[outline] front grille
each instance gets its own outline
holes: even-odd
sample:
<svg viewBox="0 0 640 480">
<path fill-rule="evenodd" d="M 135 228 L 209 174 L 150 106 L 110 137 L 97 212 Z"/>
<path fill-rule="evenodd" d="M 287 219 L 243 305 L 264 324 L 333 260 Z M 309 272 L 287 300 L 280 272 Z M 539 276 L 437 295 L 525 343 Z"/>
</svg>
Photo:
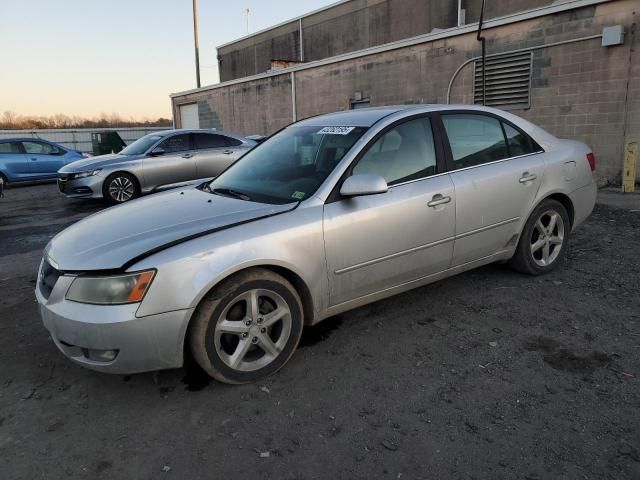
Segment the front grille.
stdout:
<svg viewBox="0 0 640 480">
<path fill-rule="evenodd" d="M 48 299 L 57 281 L 62 274 L 63 273 L 57 270 L 45 259 L 43 263 L 38 282 L 41 294 L 47 299 Z"/>
</svg>

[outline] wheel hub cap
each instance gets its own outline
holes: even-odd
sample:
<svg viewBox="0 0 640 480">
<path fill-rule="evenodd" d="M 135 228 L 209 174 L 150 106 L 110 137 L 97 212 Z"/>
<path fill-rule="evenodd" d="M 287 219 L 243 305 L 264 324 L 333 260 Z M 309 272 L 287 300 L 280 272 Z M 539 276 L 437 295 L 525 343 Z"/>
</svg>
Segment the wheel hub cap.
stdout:
<svg viewBox="0 0 640 480">
<path fill-rule="evenodd" d="M 270 290 L 262 289 L 254 289 L 239 295 L 228 304 L 217 320 L 214 337 L 214 345 L 218 356 L 228 367 L 241 371 L 254 371 L 265 367 L 275 360 L 285 348 L 291 333 L 292 322 L 290 309 L 284 299 L 278 294 Z"/>
<path fill-rule="evenodd" d="M 555 262 L 561 252 L 564 241 L 565 230 L 564 223 L 561 215 L 554 210 L 548 210 L 540 216 L 534 225 L 530 241 L 530 249 L 534 262 L 538 265 L 544 267 L 548 266 Z"/>
<path fill-rule="evenodd" d="M 109 185 L 109 194 L 115 201 L 119 202 L 123 202 L 131 199 L 135 191 L 135 188 L 132 182 L 128 178 L 124 177 L 115 177 Z"/>
</svg>

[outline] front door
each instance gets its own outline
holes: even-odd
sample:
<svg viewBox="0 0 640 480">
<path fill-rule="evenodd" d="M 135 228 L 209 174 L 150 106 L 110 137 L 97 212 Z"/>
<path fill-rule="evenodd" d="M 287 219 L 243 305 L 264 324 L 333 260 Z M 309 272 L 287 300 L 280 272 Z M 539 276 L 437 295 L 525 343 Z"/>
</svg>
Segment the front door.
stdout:
<svg viewBox="0 0 640 480">
<path fill-rule="evenodd" d="M 190 134 L 186 133 L 171 136 L 160 143 L 154 150 L 162 149 L 163 154 L 156 156 L 147 156 L 144 160 L 143 172 L 145 185 L 148 188 L 154 188 L 160 186 L 196 179 L 197 177 L 194 153 L 191 143 Z"/>
<path fill-rule="evenodd" d="M 27 160 L 30 164 L 30 170 L 31 176 L 35 178 L 50 177 L 55 177 L 58 170 L 64 166 L 64 159 L 54 147 L 48 143 L 37 141 L 23 141 L 22 143 L 26 156 Z"/>
<path fill-rule="evenodd" d="M 441 174 L 442 164 L 436 161 L 436 149 L 429 117 L 420 117 L 393 126 L 371 144 L 353 167 L 351 174 L 373 174 L 383 176 L 389 186 L 389 192 L 382 194 L 339 199 L 325 205 L 324 214 L 325 247 L 330 286 L 330 302 L 332 306 L 415 280 L 448 269 L 452 257 L 455 222 L 455 201 L 453 184 L 447 174 Z"/>
<path fill-rule="evenodd" d="M 538 146 L 522 132 L 493 116 L 473 113 L 454 113 L 441 116 L 450 147 L 453 172 L 451 176 L 456 192 L 456 238 L 453 265 L 460 265 L 489 256 L 500 251 L 514 246 L 517 236 L 534 200 L 544 174 L 544 163 Z"/>
</svg>

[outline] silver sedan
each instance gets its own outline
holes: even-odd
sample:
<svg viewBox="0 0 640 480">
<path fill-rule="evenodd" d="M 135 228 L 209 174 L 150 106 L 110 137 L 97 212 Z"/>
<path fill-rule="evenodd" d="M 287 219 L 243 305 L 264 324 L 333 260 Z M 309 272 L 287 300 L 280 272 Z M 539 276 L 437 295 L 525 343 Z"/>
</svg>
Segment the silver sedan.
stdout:
<svg viewBox="0 0 640 480">
<path fill-rule="evenodd" d="M 233 133 L 201 129 L 203 130 L 169 130 L 146 135 L 116 154 L 97 156 L 71 163 L 58 170 L 58 185 L 61 192 L 70 197 L 79 198 L 103 198 L 111 203 L 124 203 L 142 194 L 206 180 L 216 176 L 258 143 Z"/>
<path fill-rule="evenodd" d="M 491 262 L 508 261 L 516 270 L 535 275 L 549 273 L 563 262 L 571 233 L 593 210 L 596 194 L 593 153 L 584 143 L 560 139 L 510 113 L 484 107 L 431 105 L 375 108 L 319 116 L 293 124 L 254 149 L 216 179 L 198 187 L 170 191 L 90 216 L 58 234 L 45 249 L 36 292 L 44 323 L 59 350 L 77 364 L 103 372 L 126 373 L 181 367 L 187 348 L 202 368 L 218 380 L 231 383 L 250 382 L 276 372 L 291 358 L 304 327 L 339 313 Z"/>
</svg>

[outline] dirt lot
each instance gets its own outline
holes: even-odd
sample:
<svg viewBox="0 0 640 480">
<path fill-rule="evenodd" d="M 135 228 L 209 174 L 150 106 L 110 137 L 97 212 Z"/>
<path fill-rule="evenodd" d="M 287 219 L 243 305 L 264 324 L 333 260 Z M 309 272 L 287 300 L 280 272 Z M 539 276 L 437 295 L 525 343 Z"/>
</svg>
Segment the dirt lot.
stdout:
<svg viewBox="0 0 640 480">
<path fill-rule="evenodd" d="M 567 260 L 557 272 L 539 279 L 517 274 L 501 266 L 490 266 L 341 315 L 305 332 L 302 347 L 280 373 L 258 384 L 232 387 L 207 381 L 195 368 L 123 377 L 94 373 L 71 364 L 55 348 L 39 319 L 33 292 L 37 267 L 44 245 L 57 231 L 104 206 L 63 199 L 52 184 L 9 189 L 0 205 L 0 479 L 73 478 L 182 479 L 245 478 L 306 478 L 601 479 L 640 479 L 640 211 L 598 205 L 591 219 L 575 233 Z"/>
</svg>

